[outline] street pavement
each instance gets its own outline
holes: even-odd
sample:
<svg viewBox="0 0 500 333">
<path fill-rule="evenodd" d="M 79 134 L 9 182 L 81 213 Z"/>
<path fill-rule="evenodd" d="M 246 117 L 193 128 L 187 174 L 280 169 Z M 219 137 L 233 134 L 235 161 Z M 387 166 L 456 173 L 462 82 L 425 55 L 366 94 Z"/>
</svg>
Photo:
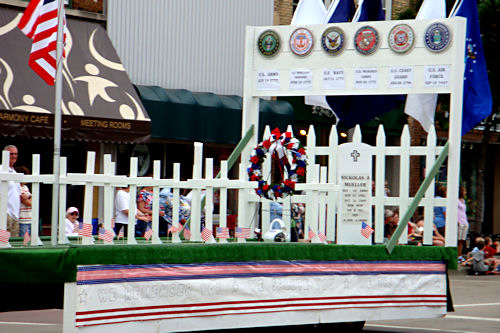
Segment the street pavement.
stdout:
<svg viewBox="0 0 500 333">
<path fill-rule="evenodd" d="M 438 332 L 450 333 L 459 332 L 496 333 L 500 332 L 500 275 L 476 276 L 467 275 L 462 268 L 457 271 L 450 271 L 449 275 L 452 297 L 456 312 L 449 312 L 444 318 L 424 319 L 408 319 L 388 321 L 371 321 L 366 323 L 363 332 L 394 332 L 409 333 Z M 4 333 L 62 333 L 63 310 L 50 310 L 7 312 L 0 313 L 0 332 Z M 263 329 L 255 329 L 260 331 Z"/>
</svg>

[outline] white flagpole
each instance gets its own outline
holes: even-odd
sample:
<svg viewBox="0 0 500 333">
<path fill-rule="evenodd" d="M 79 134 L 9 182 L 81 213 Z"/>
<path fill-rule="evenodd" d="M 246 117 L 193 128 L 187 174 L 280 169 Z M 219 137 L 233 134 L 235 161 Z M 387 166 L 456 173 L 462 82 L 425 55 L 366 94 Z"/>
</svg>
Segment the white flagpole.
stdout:
<svg viewBox="0 0 500 333">
<path fill-rule="evenodd" d="M 55 96 L 54 130 L 54 140 L 53 167 L 54 179 L 52 197 L 52 211 L 51 234 L 51 245 L 57 245 L 59 208 L 59 193 L 60 171 L 61 134 L 61 111 L 62 89 L 62 72 L 63 56 L 64 14 L 64 0 L 59 0 L 58 13 L 58 27 L 57 38 L 56 59 L 56 63 Z"/>
</svg>

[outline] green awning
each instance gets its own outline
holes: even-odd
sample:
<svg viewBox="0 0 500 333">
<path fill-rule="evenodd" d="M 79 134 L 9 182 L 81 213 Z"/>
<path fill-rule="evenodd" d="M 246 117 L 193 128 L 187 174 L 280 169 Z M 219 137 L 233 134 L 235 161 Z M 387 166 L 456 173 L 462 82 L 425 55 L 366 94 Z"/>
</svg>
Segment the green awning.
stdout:
<svg viewBox="0 0 500 333">
<path fill-rule="evenodd" d="M 183 89 L 166 89 L 156 86 L 144 86 L 136 85 L 135 87 L 143 104 L 151 119 L 151 137 L 157 139 L 173 139 L 178 140 L 236 144 L 241 139 L 241 123 L 242 97 L 234 95 L 221 95 L 204 92 L 194 92 Z M 265 125 L 270 125 L 272 129 L 277 127 L 282 131 L 286 130 L 287 126 L 293 124 L 294 112 L 292 105 L 285 101 L 260 99 L 259 138 L 261 138 Z"/>
</svg>

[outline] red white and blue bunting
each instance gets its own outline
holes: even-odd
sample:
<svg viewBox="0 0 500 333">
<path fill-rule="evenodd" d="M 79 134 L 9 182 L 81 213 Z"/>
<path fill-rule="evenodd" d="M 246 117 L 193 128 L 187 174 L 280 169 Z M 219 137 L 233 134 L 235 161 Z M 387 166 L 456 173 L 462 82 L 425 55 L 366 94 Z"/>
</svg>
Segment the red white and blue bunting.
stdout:
<svg viewBox="0 0 500 333">
<path fill-rule="evenodd" d="M 306 172 L 307 160 L 306 152 L 299 140 L 292 136 L 292 132 L 287 132 L 281 133 L 277 127 L 272 132 L 270 137 L 256 146 L 252 152 L 250 158 L 250 165 L 247 169 L 249 180 L 258 182 L 258 187 L 255 192 L 260 196 L 272 200 L 285 197 L 292 194 L 295 189 L 295 183 L 304 181 Z M 282 177 L 279 182 L 270 184 L 263 179 L 262 168 L 263 163 L 268 152 L 277 163 Z"/>
</svg>

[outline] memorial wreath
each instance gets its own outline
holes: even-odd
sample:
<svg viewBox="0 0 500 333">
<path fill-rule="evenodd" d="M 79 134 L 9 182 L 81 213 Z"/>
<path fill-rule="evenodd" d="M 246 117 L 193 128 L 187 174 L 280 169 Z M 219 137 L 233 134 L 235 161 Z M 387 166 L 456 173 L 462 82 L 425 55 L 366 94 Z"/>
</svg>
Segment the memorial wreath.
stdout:
<svg viewBox="0 0 500 333">
<path fill-rule="evenodd" d="M 295 183 L 304 181 L 306 172 L 307 160 L 306 152 L 299 140 L 292 136 L 291 132 L 280 133 L 279 129 L 275 128 L 268 139 L 259 143 L 252 152 L 250 158 L 250 165 L 247 169 L 249 180 L 258 182 L 258 187 L 255 192 L 261 197 L 273 200 L 291 195 L 295 189 Z M 269 184 L 263 179 L 262 168 L 263 163 L 267 155 L 268 152 L 275 160 L 280 169 L 281 179 L 279 182 Z M 291 158 L 291 163 L 288 159 Z"/>
</svg>

